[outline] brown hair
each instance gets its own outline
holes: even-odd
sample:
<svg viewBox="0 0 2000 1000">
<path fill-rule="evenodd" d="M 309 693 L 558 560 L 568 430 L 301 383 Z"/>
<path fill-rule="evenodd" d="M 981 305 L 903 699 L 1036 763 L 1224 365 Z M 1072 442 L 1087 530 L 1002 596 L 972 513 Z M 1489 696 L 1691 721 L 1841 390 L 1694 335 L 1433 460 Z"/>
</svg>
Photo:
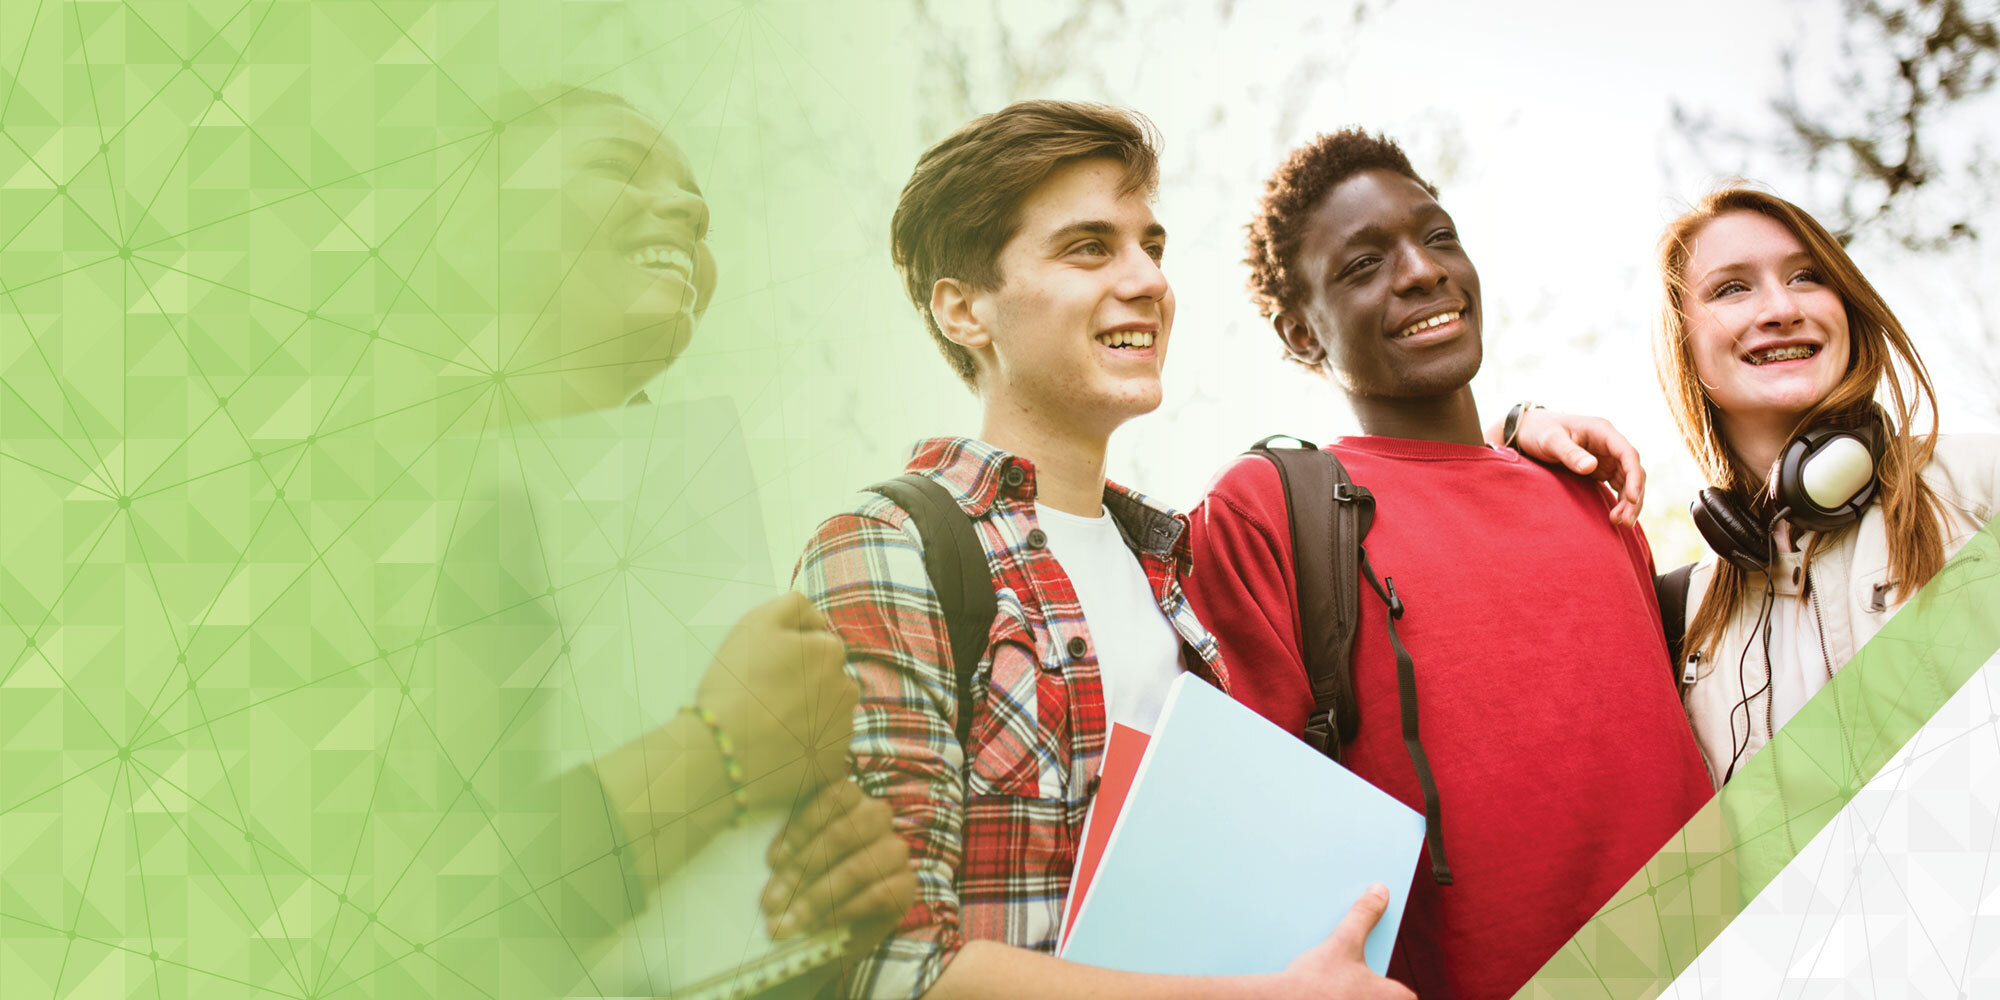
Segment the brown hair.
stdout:
<svg viewBox="0 0 2000 1000">
<path fill-rule="evenodd" d="M 1392 140 L 1357 128 L 1317 135 L 1311 142 L 1290 152 L 1266 182 L 1256 215 L 1248 225 L 1248 252 L 1245 262 L 1251 269 L 1249 286 L 1252 302 L 1267 319 L 1296 304 L 1303 292 L 1295 259 L 1300 250 L 1310 217 L 1333 188 L 1361 170 L 1384 169 L 1413 180 L 1435 199 L 1438 190 L 1414 170 L 1403 150 Z M 1323 363 L 1306 364 L 1287 350 L 1286 358 L 1318 372 L 1323 370 Z"/>
<path fill-rule="evenodd" d="M 1123 163 L 1120 193 L 1153 192 L 1158 184 L 1158 152 L 1153 125 L 1137 112 L 1093 103 L 1039 100 L 1018 102 L 973 120 L 923 153 L 902 192 L 891 223 L 891 254 L 909 296 L 953 371 L 970 386 L 976 373 L 970 351 L 946 338 L 929 312 L 933 286 L 942 278 L 954 278 L 982 291 L 998 288 L 1003 280 L 997 261 L 1002 250 L 1018 229 L 1020 205 L 1029 193 L 1062 165 L 1081 159 L 1103 157 Z"/>
<path fill-rule="evenodd" d="M 1669 225 L 1660 245 L 1660 267 L 1665 293 L 1656 369 L 1681 435 L 1710 483 L 1747 501 L 1753 515 L 1764 521 L 1774 514 L 1762 482 L 1740 467 L 1718 427 L 1717 408 L 1702 385 L 1688 347 L 1684 305 L 1686 268 L 1695 239 L 1712 220 L 1731 212 L 1755 212 L 1786 226 L 1813 259 L 1823 283 L 1837 292 L 1844 303 L 1851 347 L 1848 371 L 1827 396 L 1805 414 L 1795 432 L 1817 425 L 1857 426 L 1872 419 L 1873 398 L 1879 385 L 1888 389 L 1886 450 L 1878 466 L 1880 504 L 1887 524 L 1889 571 L 1900 597 L 1907 598 L 1939 571 L 1945 559 L 1935 495 L 1919 475 L 1932 456 L 1937 428 L 1935 394 L 1925 368 L 1902 325 L 1833 235 L 1801 208 L 1774 195 L 1739 184 L 1715 191 Z M 1747 574 L 1727 561 L 1719 560 L 1713 581 L 1686 632 L 1684 649 L 1712 656 L 1731 611 L 1743 598 Z M 1914 435 L 1920 399 L 1930 415 L 1929 431 Z M 1809 563 L 1822 538 L 1815 536 L 1804 556 Z"/>
</svg>

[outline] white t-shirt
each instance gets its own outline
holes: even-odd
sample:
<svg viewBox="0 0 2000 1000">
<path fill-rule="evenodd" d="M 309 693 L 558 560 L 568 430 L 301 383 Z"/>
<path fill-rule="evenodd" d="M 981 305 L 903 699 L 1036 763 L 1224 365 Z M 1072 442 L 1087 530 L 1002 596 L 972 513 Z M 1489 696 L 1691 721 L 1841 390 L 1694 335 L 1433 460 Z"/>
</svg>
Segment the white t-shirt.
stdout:
<svg viewBox="0 0 2000 1000">
<path fill-rule="evenodd" d="M 1037 503 L 1036 515 L 1050 550 L 1068 576 L 1078 596 L 1095 647 L 1105 699 L 1107 723 L 1118 722 L 1151 734 L 1171 682 L 1181 673 L 1179 636 L 1159 607 L 1140 563 L 1125 543 L 1115 522 L 1102 507 L 1095 518 L 1078 517 Z"/>
</svg>

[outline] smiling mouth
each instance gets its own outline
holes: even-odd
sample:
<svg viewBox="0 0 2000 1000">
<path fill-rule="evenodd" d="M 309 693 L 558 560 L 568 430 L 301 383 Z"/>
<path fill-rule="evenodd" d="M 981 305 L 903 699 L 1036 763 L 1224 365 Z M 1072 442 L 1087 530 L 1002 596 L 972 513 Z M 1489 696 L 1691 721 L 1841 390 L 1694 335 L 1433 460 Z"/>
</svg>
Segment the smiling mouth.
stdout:
<svg viewBox="0 0 2000 1000">
<path fill-rule="evenodd" d="M 1444 325 L 1460 318 L 1463 313 L 1454 310 L 1414 323 L 1397 332 L 1392 339 L 1401 340 Z"/>
<path fill-rule="evenodd" d="M 657 274 L 672 273 L 691 284 L 693 272 L 693 256 L 688 250 L 673 244 L 654 244 L 635 248 L 628 253 L 628 260 L 636 267 Z"/>
<path fill-rule="evenodd" d="M 1095 340 L 1099 343 L 1114 349 L 1128 349 L 1137 350 L 1150 348 L 1154 345 L 1156 334 L 1150 331 L 1127 330 L 1103 333 L 1096 335 Z"/>
<path fill-rule="evenodd" d="M 1741 359 L 1754 366 L 1760 366 L 1779 362 L 1811 358 L 1818 353 L 1819 347 L 1812 345 L 1793 345 L 1773 348 L 1747 353 Z"/>
</svg>

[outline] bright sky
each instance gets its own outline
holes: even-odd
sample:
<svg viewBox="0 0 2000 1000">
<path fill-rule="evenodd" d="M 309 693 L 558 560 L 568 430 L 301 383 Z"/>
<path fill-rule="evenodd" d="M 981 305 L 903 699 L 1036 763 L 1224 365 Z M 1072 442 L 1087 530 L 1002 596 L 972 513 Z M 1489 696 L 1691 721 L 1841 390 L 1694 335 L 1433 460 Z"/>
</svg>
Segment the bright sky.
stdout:
<svg viewBox="0 0 2000 1000">
<path fill-rule="evenodd" d="M 1355 429 L 1344 402 L 1329 385 L 1280 362 L 1277 342 L 1244 295 L 1243 231 L 1269 169 L 1312 133 L 1359 123 L 1396 137 L 1437 184 L 1482 275 L 1487 362 L 1473 389 L 1489 419 L 1520 398 L 1611 418 L 1643 451 L 1651 478 L 1645 521 L 1659 561 L 1671 567 L 1701 551 L 1684 509 L 1701 484 L 1672 429 L 1653 372 L 1651 341 L 1658 301 L 1652 258 L 1662 225 L 1721 179 L 1671 126 L 1674 102 L 1759 135 L 1770 131 L 1785 45 L 1801 45 L 1805 96 L 1833 100 L 1825 67 L 1839 58 L 1841 0 L 1691 0 L 1671 10 L 1655 5 L 1398 0 L 1355 21 L 1352 6 L 1213 0 L 972 4 L 930 0 L 933 27 L 815 24 L 813 38 L 852 30 L 852 69 L 826 63 L 827 112 L 809 118 L 816 136 L 836 142 L 906 121 L 910 134 L 804 159 L 807 169 L 854 161 L 851 242 L 803 244 L 812 260 L 851 259 L 836 299 L 853 330 L 834 339 L 814 321 L 827 298 L 769 326 L 780 363 L 824 396 L 746 397 L 750 433 L 794 442 L 831 428 L 840 443 L 867 441 L 856 455 L 826 456 L 824 443 L 800 448 L 794 489 L 768 512 L 778 551 L 789 553 L 823 511 L 921 435 L 976 432 L 977 406 L 930 353 L 887 263 L 885 214 L 918 151 L 970 116 L 1027 95 L 1098 100 L 1140 109 L 1157 123 L 1165 146 L 1158 213 L 1172 232 L 1167 267 L 1179 300 L 1163 408 L 1113 437 L 1111 476 L 1185 509 L 1198 500 L 1210 475 L 1252 440 L 1280 430 L 1322 441 Z M 1965 276 L 1993 272 L 1994 250 L 1944 266 L 1937 258 L 1863 243 L 1852 249 L 1926 353 L 1940 392 L 1946 430 L 2000 430 L 2000 368 L 1959 364 L 1966 352 L 1990 353 L 2000 313 Z M 821 205 L 725 206 L 717 195 L 727 287 L 757 288 L 765 253 L 758 228 L 729 225 L 747 209 L 789 221 Z M 707 388 L 747 370 L 739 344 L 707 331 L 675 371 Z M 1815 207 L 1793 164 L 1756 168 L 1752 177 Z M 713 176 L 762 169 L 763 150 L 745 146 L 742 163 L 704 160 Z M 935 74 L 936 51 L 957 52 L 964 81 Z M 831 127 L 841 114 L 867 118 L 868 130 Z M 777 254 L 799 241 L 773 238 Z"/>
<path fill-rule="evenodd" d="M 1438 185 L 1482 276 L 1487 362 L 1473 388 L 1489 417 L 1521 398 L 1610 417 L 1639 445 L 1652 474 L 1646 521 L 1662 563 L 1694 557 L 1699 542 L 1685 518 L 1685 503 L 1702 485 L 1671 427 L 1653 372 L 1651 342 L 1658 300 L 1651 256 L 1662 225 L 1719 178 L 1700 166 L 1670 124 L 1672 101 L 1756 125 L 1780 83 L 1779 46 L 1811 23 L 1816 46 L 1831 46 L 1839 4 L 1697 2 L 1681 5 L 1489 4 L 1404 0 L 1335 44 L 1346 66 L 1300 88 L 1299 52 L 1266 51 L 1269 40 L 1305 51 L 1341 32 L 1298 22 L 1298 7 L 1239 8 L 1236 23 L 1218 38 L 1202 24 L 1178 38 L 1167 25 L 1154 50 L 1203 55 L 1152 61 L 1109 98 L 1140 108 L 1159 123 L 1169 153 L 1159 209 L 1172 234 L 1169 268 L 1180 301 L 1165 407 L 1115 437 L 1112 475 L 1182 506 L 1194 503 L 1213 470 L 1252 440 L 1280 429 L 1323 441 L 1355 426 L 1333 388 L 1278 361 L 1276 339 L 1246 304 L 1241 234 L 1265 174 L 1286 149 L 1323 130 L 1359 123 L 1397 138 Z M 1856 251 L 1923 347 L 1940 341 L 1925 331 L 1940 303 L 1937 291 L 1872 266 L 1865 247 Z M 1955 406 L 1942 383 L 1947 429 L 1994 429 L 1991 407 Z M 1289 124 L 1273 120 L 1273 93 L 1307 94 Z M 1787 178 L 1759 177 L 1785 194 Z"/>
</svg>

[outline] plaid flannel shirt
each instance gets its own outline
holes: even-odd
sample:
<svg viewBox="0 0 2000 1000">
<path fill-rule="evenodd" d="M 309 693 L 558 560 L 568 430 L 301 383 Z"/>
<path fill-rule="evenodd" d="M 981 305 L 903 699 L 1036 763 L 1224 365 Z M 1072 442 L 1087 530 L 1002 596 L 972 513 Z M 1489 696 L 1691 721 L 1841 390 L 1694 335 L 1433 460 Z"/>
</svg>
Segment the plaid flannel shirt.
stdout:
<svg viewBox="0 0 2000 1000">
<path fill-rule="evenodd" d="M 890 804 L 918 875 L 917 900 L 893 936 L 847 970 L 844 994 L 872 998 L 909 998 L 924 995 L 967 939 L 987 939 L 1052 953 L 1084 820 L 1094 791 L 1106 734 L 1105 710 L 1095 648 L 1071 583 L 1048 550 L 1035 516 L 1036 477 L 1031 463 L 969 438 L 938 438 L 919 443 L 907 468 L 947 486 L 974 523 L 995 582 L 998 608 L 978 670 L 969 768 L 956 737 L 957 694 L 947 626 L 925 570 L 917 528 L 899 507 L 872 492 L 821 525 L 797 565 L 794 584 L 809 596 L 847 647 L 848 665 L 860 688 L 852 747 L 862 788 Z M 1215 642 L 1193 615 L 1179 584 L 1190 562 L 1186 518 L 1107 481 L 1104 501 L 1138 558 L 1161 609 L 1182 638 L 1182 664 L 1222 688 L 1228 681 Z"/>
</svg>

